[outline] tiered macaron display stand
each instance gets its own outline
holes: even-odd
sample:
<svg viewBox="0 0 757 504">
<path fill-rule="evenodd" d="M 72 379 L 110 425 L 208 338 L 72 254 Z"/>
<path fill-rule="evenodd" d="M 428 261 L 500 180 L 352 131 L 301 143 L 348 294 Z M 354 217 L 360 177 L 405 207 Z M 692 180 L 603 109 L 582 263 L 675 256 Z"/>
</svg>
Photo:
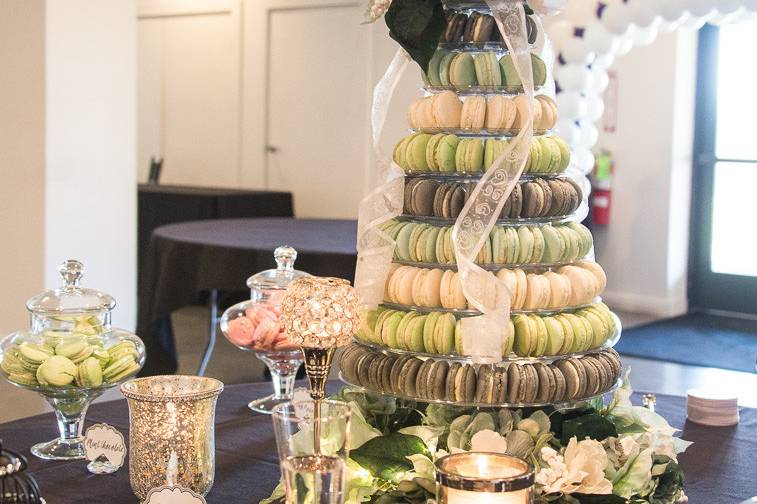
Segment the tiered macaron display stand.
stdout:
<svg viewBox="0 0 757 504">
<path fill-rule="evenodd" d="M 581 185 L 564 174 L 571 164 L 568 144 L 552 133 L 558 111 L 549 93 L 552 80 L 543 55 L 536 54 L 545 34 L 536 16 L 527 16 L 528 41 L 533 48 L 532 59 L 536 96 L 532 113 L 511 59 L 496 27 L 471 33 L 461 28 L 456 16 L 469 18 L 489 10 L 484 3 L 447 4 L 448 27 L 424 77 L 423 95 L 408 111 L 411 132 L 397 143 L 392 158 L 405 173 L 404 213 L 381 228 L 396 241 L 393 267 L 387 278 L 383 305 L 368 314 L 359 334 L 340 359 L 340 377 L 347 383 L 362 390 L 413 401 L 464 406 L 574 408 L 617 388 L 623 367 L 613 348 L 621 333 L 620 321 L 600 300 L 606 281 L 602 268 L 593 261 L 592 234 L 580 222 L 587 206 Z M 478 181 L 519 130 L 524 114 L 533 113 L 534 135 L 526 166 L 475 262 L 504 281 L 512 295 L 509 333 L 499 362 L 484 364 L 464 351 L 462 318 L 481 314 L 470 306 L 463 293 L 451 241 L 452 227 Z"/>
</svg>

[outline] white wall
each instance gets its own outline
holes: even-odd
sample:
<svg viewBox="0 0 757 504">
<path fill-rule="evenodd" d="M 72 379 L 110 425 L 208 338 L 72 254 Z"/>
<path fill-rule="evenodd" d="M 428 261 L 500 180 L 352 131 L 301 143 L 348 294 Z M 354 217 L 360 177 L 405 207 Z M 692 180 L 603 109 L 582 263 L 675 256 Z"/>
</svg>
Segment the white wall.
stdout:
<svg viewBox="0 0 757 504">
<path fill-rule="evenodd" d="M 43 240 L 44 228 L 45 147 L 44 143 L 45 107 L 44 27 L 45 5 L 43 1 L 5 0 L 0 3 L 0 67 L 4 69 L 0 82 L 0 172 L 3 182 L 0 186 L 0 234 L 3 238 L 0 250 L 0 259 L 3 287 L 0 291 L 0 336 L 28 325 L 28 315 L 23 304 L 29 296 L 42 289 L 44 256 Z"/>
<path fill-rule="evenodd" d="M 46 95 L 47 106 L 46 145 L 45 284 L 50 287 L 60 284 L 57 265 L 67 258 L 78 258 L 88 267 L 82 284 L 111 293 L 118 303 L 113 319 L 115 325 L 132 330 L 136 319 L 136 8 L 134 0 L 68 0 L 47 2 L 46 59 L 47 74 Z"/>
<path fill-rule="evenodd" d="M 661 35 L 651 46 L 635 48 L 617 61 L 613 67 L 618 74 L 618 99 L 617 130 L 613 134 L 601 132 L 597 148 L 605 148 L 611 152 L 615 161 L 611 222 L 607 227 L 595 226 L 597 259 L 607 271 L 608 287 L 604 297 L 614 308 L 655 313 L 668 316 L 684 312 L 687 306 L 686 289 L 690 194 L 696 73 L 696 31 L 680 30 L 674 33 Z"/>
</svg>

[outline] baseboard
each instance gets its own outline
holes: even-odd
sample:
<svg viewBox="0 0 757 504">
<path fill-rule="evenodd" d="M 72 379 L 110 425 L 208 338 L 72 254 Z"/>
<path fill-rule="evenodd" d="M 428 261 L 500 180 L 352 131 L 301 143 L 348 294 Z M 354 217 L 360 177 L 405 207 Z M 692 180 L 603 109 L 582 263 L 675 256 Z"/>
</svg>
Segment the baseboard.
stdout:
<svg viewBox="0 0 757 504">
<path fill-rule="evenodd" d="M 645 296 L 635 294 L 606 291 L 602 295 L 603 301 L 613 309 L 638 313 L 646 313 L 666 317 L 673 317 L 686 313 L 688 308 L 688 303 L 686 298 L 664 298 Z"/>
</svg>

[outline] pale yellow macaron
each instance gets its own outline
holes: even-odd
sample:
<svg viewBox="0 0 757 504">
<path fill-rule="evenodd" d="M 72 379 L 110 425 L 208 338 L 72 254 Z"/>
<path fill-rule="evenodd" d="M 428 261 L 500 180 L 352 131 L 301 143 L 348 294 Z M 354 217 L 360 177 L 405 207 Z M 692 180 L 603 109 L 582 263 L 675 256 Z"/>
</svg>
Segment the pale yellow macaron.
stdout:
<svg viewBox="0 0 757 504">
<path fill-rule="evenodd" d="M 432 103 L 431 110 L 433 120 L 435 128 L 459 128 L 461 123 L 461 115 L 463 105 L 456 93 L 451 91 L 445 91 L 432 97 L 431 102 Z"/>
<path fill-rule="evenodd" d="M 511 99 L 505 96 L 495 95 L 489 98 L 487 105 L 485 124 L 488 130 L 504 130 L 512 128 L 517 112 L 517 108 Z"/>
<path fill-rule="evenodd" d="M 461 121 L 460 126 L 462 130 L 471 131 L 478 131 L 483 128 L 485 121 L 486 109 L 487 107 L 485 97 L 478 95 L 468 97 L 463 103 L 461 114 Z"/>
<path fill-rule="evenodd" d="M 547 308 L 551 297 L 550 284 L 548 280 L 543 275 L 535 273 L 529 273 L 527 276 L 527 290 L 526 299 L 523 308 L 535 310 Z"/>
<path fill-rule="evenodd" d="M 555 127 L 558 117 L 558 112 L 557 107 L 554 101 L 551 97 L 544 95 L 537 95 L 536 99 L 541 107 L 541 120 L 536 127 L 537 129 L 546 131 Z"/>
<path fill-rule="evenodd" d="M 576 264 L 579 267 L 587 270 L 592 273 L 599 283 L 598 292 L 595 294 L 598 295 L 605 289 L 607 281 L 606 275 L 601 265 L 595 262 L 587 261 L 582 261 Z"/>
<path fill-rule="evenodd" d="M 521 269 L 517 268 L 513 270 L 516 277 L 516 286 L 515 293 L 511 307 L 513 309 L 522 309 L 525 301 L 527 290 L 527 280 L 525 272 Z"/>
<path fill-rule="evenodd" d="M 567 277 L 559 273 L 549 271 L 544 273 L 545 278 L 549 281 L 551 294 L 549 305 L 549 308 L 560 308 L 569 306 L 571 294 L 571 284 Z"/>
<path fill-rule="evenodd" d="M 448 270 L 443 273 L 440 284 L 440 300 L 442 307 L 449 309 L 465 309 L 467 306 L 467 302 L 463 293 L 462 286 L 458 276 L 456 272 Z"/>
<path fill-rule="evenodd" d="M 515 119 L 512 127 L 516 129 L 520 129 L 525 126 L 529 113 L 529 98 L 525 95 L 520 95 L 512 99 L 517 111 Z M 531 109 L 533 112 L 533 128 L 538 130 L 538 126 L 541 122 L 542 116 L 542 109 L 539 103 L 534 99 L 531 105 Z"/>
<path fill-rule="evenodd" d="M 566 276 L 569 280 L 571 284 L 571 293 L 570 304 L 574 306 L 589 303 L 595 295 L 596 289 L 596 280 L 592 274 L 587 270 L 572 265 L 568 265 L 560 268 L 558 272 Z"/>
</svg>

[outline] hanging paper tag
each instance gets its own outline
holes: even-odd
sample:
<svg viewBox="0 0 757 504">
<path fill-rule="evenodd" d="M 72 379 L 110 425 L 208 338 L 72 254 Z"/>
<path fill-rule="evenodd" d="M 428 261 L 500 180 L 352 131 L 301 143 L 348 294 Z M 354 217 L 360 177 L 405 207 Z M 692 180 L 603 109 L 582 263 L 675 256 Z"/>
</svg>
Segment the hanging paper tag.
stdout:
<svg viewBox="0 0 757 504">
<path fill-rule="evenodd" d="M 200 495 L 191 490 L 180 487 L 164 486 L 150 490 L 143 504 L 207 504 L 205 499 Z"/>
<path fill-rule="evenodd" d="M 86 430 L 84 444 L 86 459 L 90 461 L 87 467 L 93 474 L 105 474 L 114 472 L 120 468 L 124 462 L 126 454 L 126 447 L 123 435 L 117 430 L 111 426 L 103 423 L 99 423 L 91 426 Z"/>
</svg>

